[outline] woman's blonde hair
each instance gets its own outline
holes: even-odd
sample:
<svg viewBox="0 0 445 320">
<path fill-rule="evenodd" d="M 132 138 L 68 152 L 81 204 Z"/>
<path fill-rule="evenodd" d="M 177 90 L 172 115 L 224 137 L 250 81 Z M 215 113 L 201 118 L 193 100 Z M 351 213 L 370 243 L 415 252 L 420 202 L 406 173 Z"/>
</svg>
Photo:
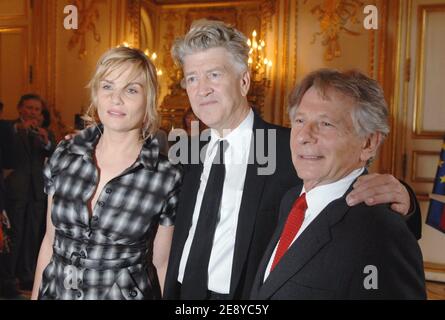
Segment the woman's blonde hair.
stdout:
<svg viewBox="0 0 445 320">
<path fill-rule="evenodd" d="M 129 83 L 136 78 L 142 73 L 143 77 L 143 91 L 146 97 L 146 108 L 143 126 L 141 132 L 142 139 L 146 139 L 150 136 L 153 136 L 159 128 L 159 116 L 157 110 L 158 84 L 155 67 L 145 54 L 141 51 L 137 49 L 125 47 L 119 47 L 110 49 L 102 55 L 97 64 L 95 72 L 87 87 L 90 88 L 91 99 L 91 103 L 83 118 L 88 125 L 95 124 L 99 121 L 97 110 L 97 94 L 101 80 L 103 80 L 111 73 L 122 66 L 129 63 L 133 66 L 127 81 Z"/>
</svg>

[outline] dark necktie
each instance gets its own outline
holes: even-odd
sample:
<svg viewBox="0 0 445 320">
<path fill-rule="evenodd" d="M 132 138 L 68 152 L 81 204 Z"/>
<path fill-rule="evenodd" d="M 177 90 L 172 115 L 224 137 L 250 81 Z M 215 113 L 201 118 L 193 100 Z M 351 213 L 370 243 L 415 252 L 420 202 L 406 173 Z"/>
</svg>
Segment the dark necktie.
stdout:
<svg viewBox="0 0 445 320">
<path fill-rule="evenodd" d="M 227 141 L 221 140 L 219 143 L 217 152 L 213 160 L 202 201 L 197 224 L 190 250 L 181 287 L 181 299 L 203 300 L 207 298 L 208 282 L 208 268 L 213 242 L 215 231 L 219 218 L 219 212 L 225 176 L 224 153 L 228 145 Z"/>
<path fill-rule="evenodd" d="M 278 247 L 276 251 L 274 259 L 270 271 L 272 271 L 286 252 L 297 234 L 304 220 L 305 214 L 307 207 L 305 193 L 303 193 L 294 203 L 290 213 L 287 219 L 279 241 Z"/>
</svg>

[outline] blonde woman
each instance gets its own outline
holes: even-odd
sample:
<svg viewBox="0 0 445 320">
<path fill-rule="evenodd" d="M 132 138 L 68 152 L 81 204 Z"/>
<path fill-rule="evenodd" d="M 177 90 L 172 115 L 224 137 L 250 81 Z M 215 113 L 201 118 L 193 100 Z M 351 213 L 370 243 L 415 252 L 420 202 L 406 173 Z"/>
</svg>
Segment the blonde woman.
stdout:
<svg viewBox="0 0 445 320">
<path fill-rule="evenodd" d="M 123 47 L 108 50 L 100 59 L 90 84 L 92 104 L 86 115 L 93 124 L 72 139 L 60 143 L 44 170 L 46 191 L 49 195 L 47 229 L 40 251 L 31 299 L 160 299 L 168 260 L 178 193 L 181 181 L 181 171 L 160 154 L 157 140 L 152 138 L 158 128 L 157 101 L 157 84 L 155 68 L 141 51 Z"/>
</svg>

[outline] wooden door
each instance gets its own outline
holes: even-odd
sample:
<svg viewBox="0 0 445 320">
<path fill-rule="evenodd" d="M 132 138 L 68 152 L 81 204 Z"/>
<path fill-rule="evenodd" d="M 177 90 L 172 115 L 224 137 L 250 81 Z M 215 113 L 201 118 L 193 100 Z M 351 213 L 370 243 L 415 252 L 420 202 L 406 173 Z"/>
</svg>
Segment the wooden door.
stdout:
<svg viewBox="0 0 445 320">
<path fill-rule="evenodd" d="M 400 103 L 399 110 L 400 120 L 403 124 L 399 128 L 400 144 L 397 155 L 402 177 L 413 187 L 418 197 L 422 209 L 423 235 L 420 242 L 426 267 L 427 279 L 445 281 L 445 234 L 425 224 L 429 203 L 439 159 L 439 153 L 442 147 L 445 134 L 445 80 L 445 0 L 411 0 L 401 2 L 402 10 L 401 55 L 404 55 L 401 69 L 400 94 L 399 99 Z"/>
</svg>

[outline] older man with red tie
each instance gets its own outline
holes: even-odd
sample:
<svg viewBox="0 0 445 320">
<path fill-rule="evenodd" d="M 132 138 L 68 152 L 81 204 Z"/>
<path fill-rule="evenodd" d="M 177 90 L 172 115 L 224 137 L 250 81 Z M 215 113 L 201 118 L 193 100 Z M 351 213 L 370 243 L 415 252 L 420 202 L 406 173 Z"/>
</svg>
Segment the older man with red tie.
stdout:
<svg viewBox="0 0 445 320">
<path fill-rule="evenodd" d="M 292 188 L 282 199 L 278 226 L 260 264 L 253 286 L 251 298 L 256 299 L 422 299 L 426 298 L 422 255 L 416 239 L 409 229 L 403 216 L 392 213 L 388 205 L 368 206 L 364 203 L 351 207 L 347 205 L 346 197 L 351 192 L 354 181 L 361 176 L 367 176 L 367 168 L 390 129 L 387 122 L 388 113 L 382 90 L 377 82 L 356 71 L 341 73 L 335 70 L 323 69 L 308 75 L 294 91 L 290 100 L 290 114 L 292 125 L 291 141 L 292 161 L 299 177 L 303 180 L 303 185 Z"/>
</svg>

